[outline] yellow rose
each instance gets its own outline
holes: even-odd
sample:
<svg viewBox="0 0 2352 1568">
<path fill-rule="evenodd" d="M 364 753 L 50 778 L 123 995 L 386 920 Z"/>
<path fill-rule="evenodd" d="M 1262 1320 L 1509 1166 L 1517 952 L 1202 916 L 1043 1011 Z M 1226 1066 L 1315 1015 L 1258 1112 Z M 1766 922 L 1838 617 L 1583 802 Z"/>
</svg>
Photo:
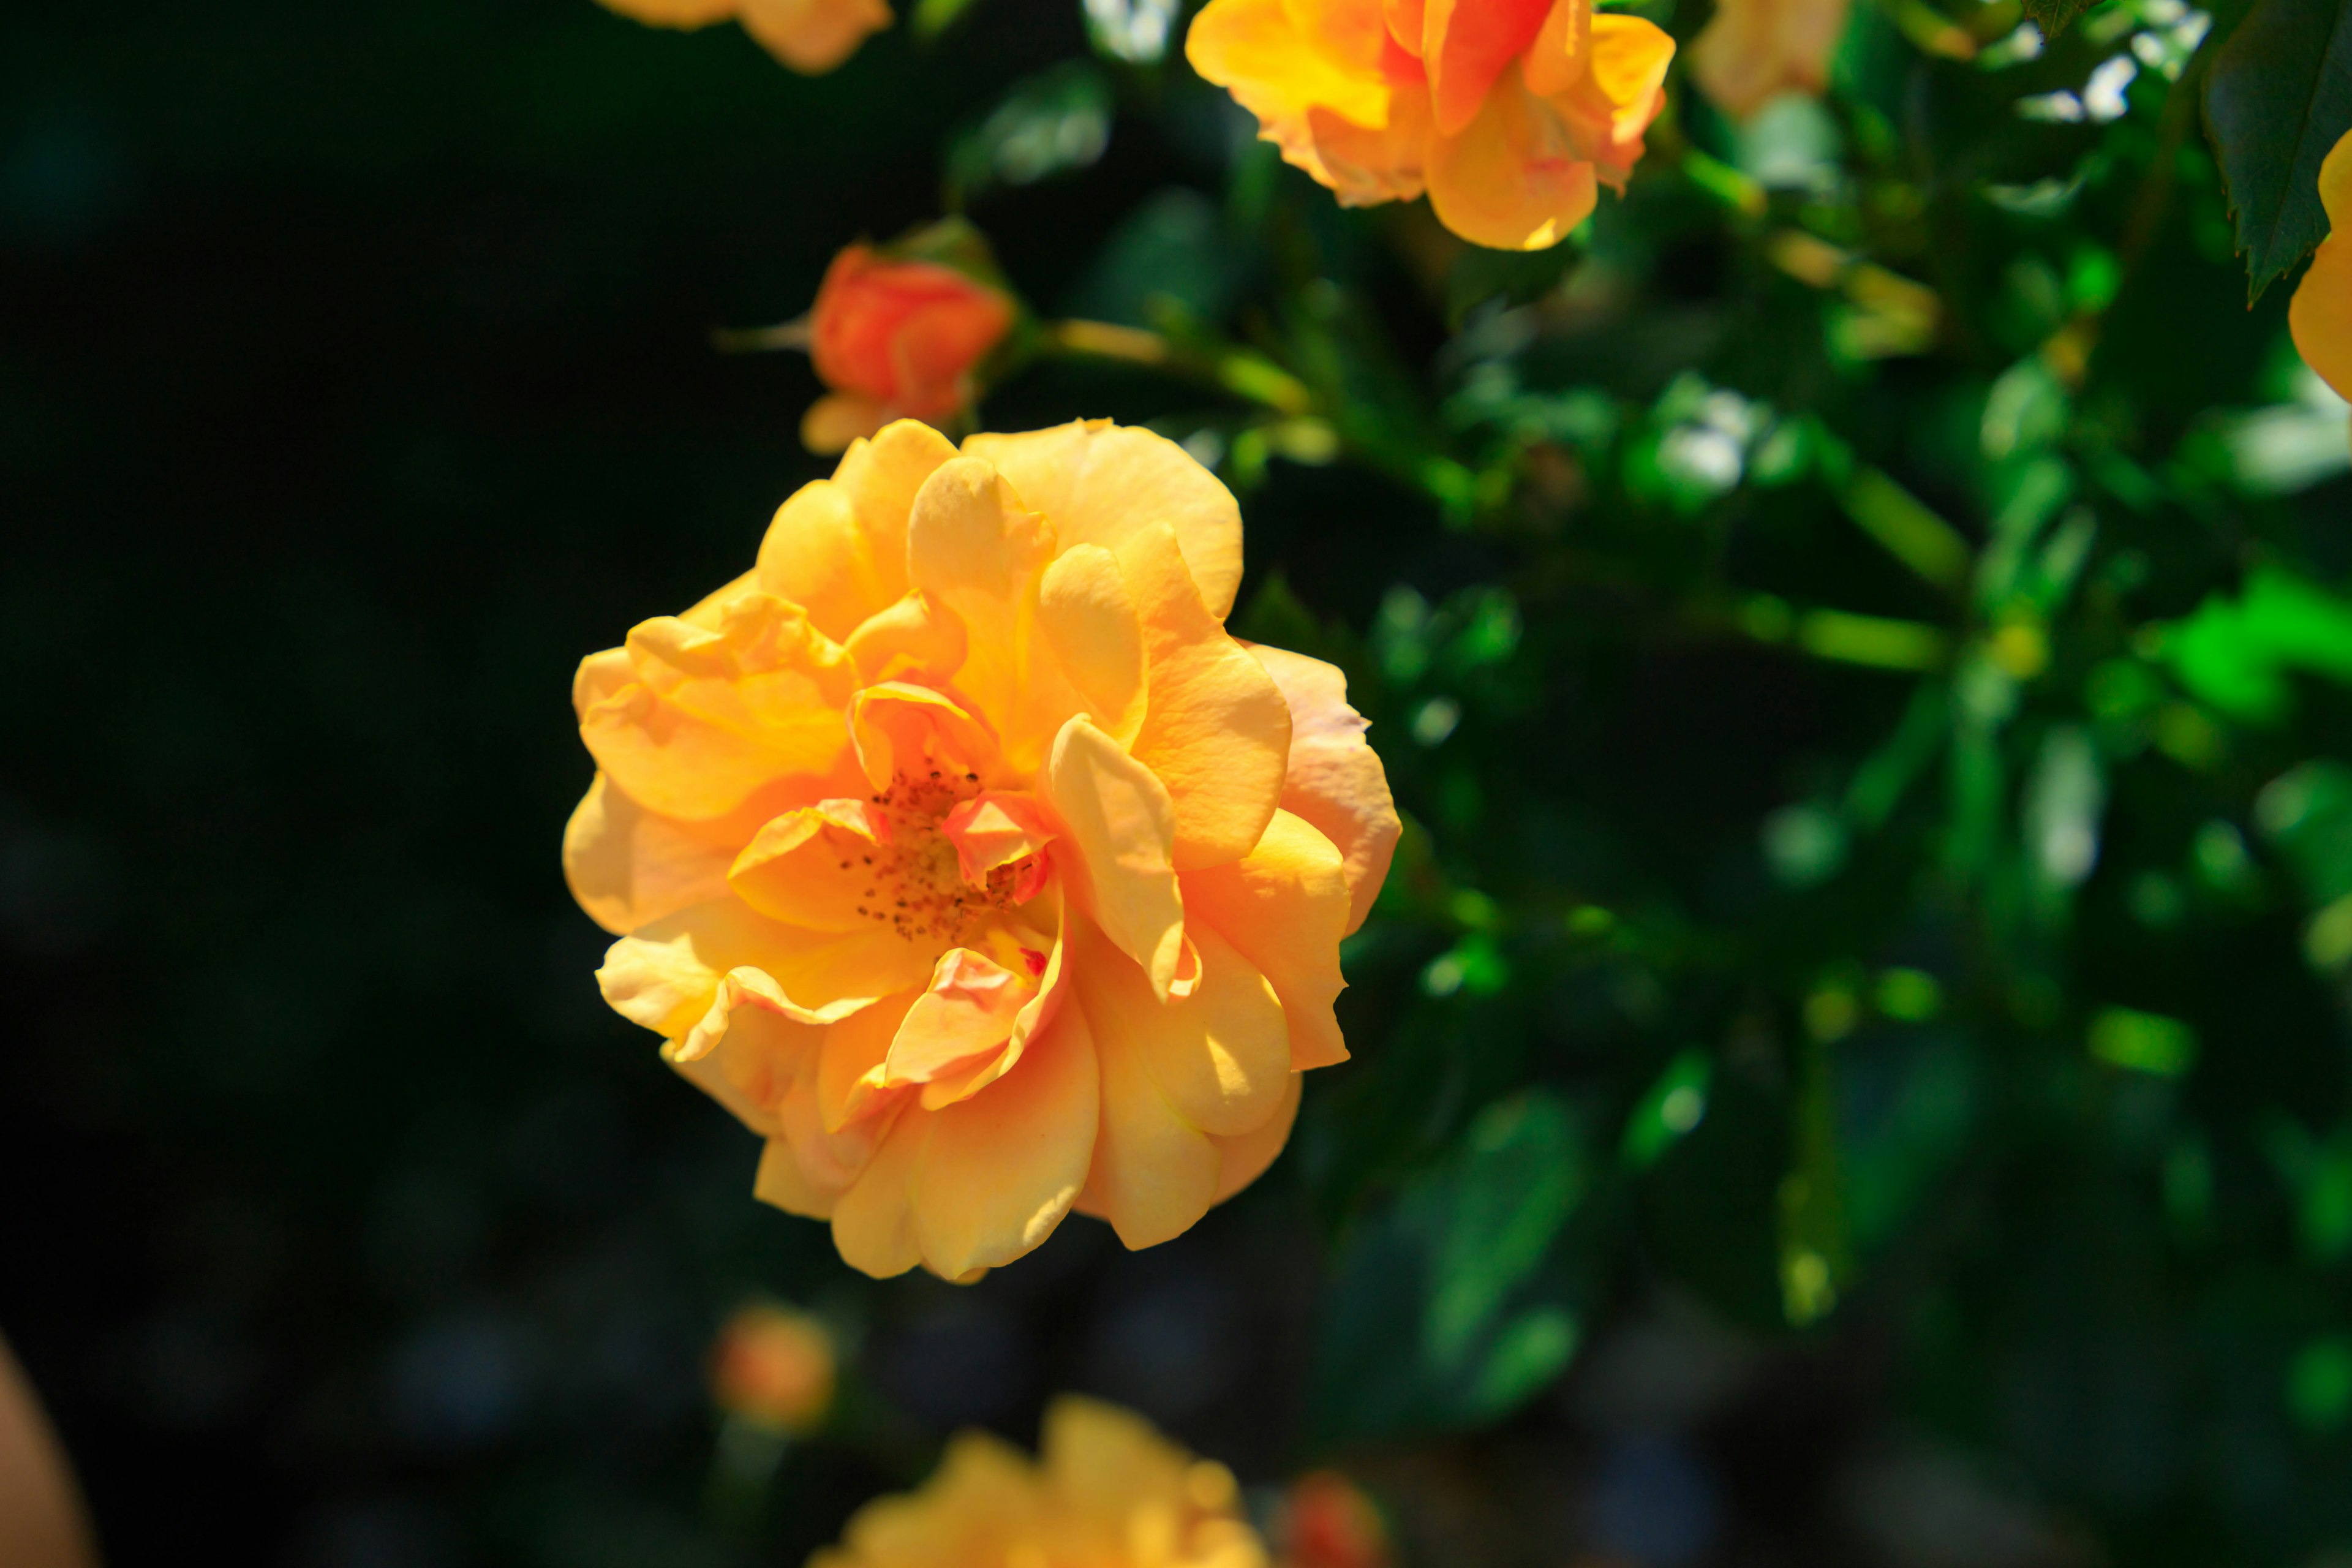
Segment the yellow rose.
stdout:
<svg viewBox="0 0 2352 1568">
<path fill-rule="evenodd" d="M 887 26 L 893 18 L 886 0 L 600 0 L 610 9 L 652 26 L 693 29 L 732 18 L 784 65 L 805 75 L 832 71 L 853 53 L 868 35 Z"/>
<path fill-rule="evenodd" d="M 601 770 L 565 833 L 565 867 L 575 896 L 617 941 L 597 977 L 615 1010 L 666 1037 L 665 1057 L 769 1141 L 754 1190 L 792 1213 L 829 1219 L 842 1257 L 877 1277 L 920 1265 L 955 1279 L 1036 1247 L 1072 1207 L 1107 1218 L 1130 1247 L 1172 1238 L 1266 1168 L 1288 1136 L 1302 1070 L 1346 1059 L 1330 1005 L 1342 986 L 1337 950 L 1380 888 L 1399 826 L 1381 769 L 1332 667 L 1234 639 L 1223 626 L 1242 574 L 1241 519 L 1232 495 L 1179 447 L 1151 433 L 1093 422 L 950 444 L 925 426 L 904 420 L 851 446 L 833 478 L 805 486 L 781 507 L 750 572 L 679 616 L 652 619 L 581 666 L 574 691 L 582 734 Z"/>
<path fill-rule="evenodd" d="M 2352 133 L 2348 133 L 2332 149 L 2320 172 L 2320 194 L 2330 222 L 2330 235 L 2319 247 L 2290 305 L 2290 327 L 2296 348 L 2307 364 L 2340 395 L 2352 399 Z"/>
<path fill-rule="evenodd" d="M 1715 15 L 1692 45 L 1692 76 L 1711 100 L 1729 113 L 1745 119 L 1784 90 L 1818 95 L 1825 88 L 1829 65 L 1848 20 L 1849 0 L 1718 0 Z"/>
<path fill-rule="evenodd" d="M 1591 0 L 1210 0 L 1190 28 L 1185 52 L 1197 71 L 1260 119 L 1262 137 L 1351 206 L 1428 195 L 1438 219 L 1462 237 L 1493 248 L 1534 249 L 1558 244 L 1594 209 L 1599 183 L 1622 191 L 1664 100 L 1663 83 L 1675 46 L 1670 37 L 1641 17 L 1594 13 Z"/>
<path fill-rule="evenodd" d="M 807 1568 L 1267 1568 L 1265 1549 L 1242 1514 L 1236 1480 L 1223 1466 L 1193 1458 L 1131 1414 L 1081 1397 L 1063 1396 L 1047 1411 L 1039 1463 L 990 1435 L 969 1431 L 951 1440 L 937 1472 L 915 1493 L 877 1500 L 851 1517 L 840 1546 L 815 1553 Z"/>
</svg>

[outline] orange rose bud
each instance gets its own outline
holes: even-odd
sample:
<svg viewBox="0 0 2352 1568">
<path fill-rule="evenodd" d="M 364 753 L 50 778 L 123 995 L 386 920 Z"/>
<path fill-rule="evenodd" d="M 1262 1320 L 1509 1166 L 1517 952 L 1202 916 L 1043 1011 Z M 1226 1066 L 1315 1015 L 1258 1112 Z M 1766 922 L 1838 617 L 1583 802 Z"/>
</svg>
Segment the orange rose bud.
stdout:
<svg viewBox="0 0 2352 1568">
<path fill-rule="evenodd" d="M 714 1399 L 722 1410 L 780 1434 L 803 1435 L 820 1425 L 832 1405 L 835 1379 L 835 1356 L 832 1336 L 819 1321 L 808 1314 L 765 1303 L 756 1303 L 740 1308 L 721 1329 L 711 1355 L 710 1382 Z"/>
<path fill-rule="evenodd" d="M 1293 1483 L 1284 1502 L 1285 1568 L 1390 1568 L 1394 1559 L 1387 1528 L 1376 1505 L 1356 1483 L 1337 1471 L 1326 1470 L 1308 1473 Z"/>
<path fill-rule="evenodd" d="M 833 452 L 904 416 L 936 424 L 969 406 L 974 395 L 973 371 L 1013 329 L 1014 303 L 1004 290 L 956 268 L 923 258 L 895 258 L 857 244 L 843 250 L 828 268 L 811 315 L 811 353 L 815 371 L 834 392 L 811 408 L 803 424 L 803 441 L 814 451 Z"/>
</svg>

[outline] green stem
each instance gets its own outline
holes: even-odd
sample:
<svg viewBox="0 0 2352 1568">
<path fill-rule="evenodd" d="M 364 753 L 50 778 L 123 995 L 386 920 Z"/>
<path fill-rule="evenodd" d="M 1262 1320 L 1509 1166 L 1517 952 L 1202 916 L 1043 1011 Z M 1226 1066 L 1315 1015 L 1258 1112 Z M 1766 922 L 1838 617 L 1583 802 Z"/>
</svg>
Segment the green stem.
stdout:
<svg viewBox="0 0 2352 1568">
<path fill-rule="evenodd" d="M 1160 333 L 1124 325 L 1085 320 L 1066 320 L 1043 324 L 1042 351 L 1056 357 L 1106 359 L 1159 369 L 1200 381 L 1285 415 L 1300 416 L 1314 411 L 1315 396 L 1305 384 L 1261 354 L 1224 344 L 1203 352 L 1179 345 Z"/>
</svg>

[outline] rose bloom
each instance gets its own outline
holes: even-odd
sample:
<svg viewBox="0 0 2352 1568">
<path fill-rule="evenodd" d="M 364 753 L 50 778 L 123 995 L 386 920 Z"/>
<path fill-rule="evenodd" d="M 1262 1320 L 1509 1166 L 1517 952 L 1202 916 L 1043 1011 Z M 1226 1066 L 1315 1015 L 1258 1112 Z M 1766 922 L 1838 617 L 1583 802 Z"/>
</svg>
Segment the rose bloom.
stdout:
<svg viewBox="0 0 2352 1568">
<path fill-rule="evenodd" d="M 618 940 L 597 977 L 612 1006 L 665 1037 L 664 1057 L 768 1140 L 754 1190 L 788 1212 L 829 1219 L 842 1257 L 877 1277 L 922 1266 L 961 1279 L 1035 1248 L 1071 1208 L 1107 1218 L 1129 1247 L 1170 1239 L 1263 1171 L 1287 1140 L 1303 1069 L 1340 1062 L 1338 948 L 1379 889 L 1399 827 L 1381 768 L 1331 666 L 1234 639 L 1223 626 L 1242 572 L 1241 521 L 1233 496 L 1178 446 L 1099 421 L 950 443 L 906 420 L 851 447 L 833 478 L 804 486 L 778 510 L 751 571 L 681 615 L 651 619 L 581 666 L 574 692 L 582 735 L 601 770 L 566 830 L 564 862 L 574 895 Z"/>
<path fill-rule="evenodd" d="M 836 255 L 821 285 L 809 321 L 811 358 L 817 374 L 834 391 L 813 405 L 803 421 L 803 441 L 814 452 L 836 452 L 901 416 L 936 422 L 971 405 L 973 368 L 1003 340 L 1014 322 L 1014 303 L 1006 292 L 946 265 L 926 260 L 889 258 L 865 246 L 851 246 Z"/>
<path fill-rule="evenodd" d="M 2305 363 L 2340 395 L 2352 399 L 2352 133 L 2348 133 L 2330 151 L 2320 174 L 2320 192 L 2330 223 L 2330 235 L 2319 247 L 2291 302 L 2290 324 L 2294 341 Z"/>
<path fill-rule="evenodd" d="M 1559 242 L 1595 208 L 1599 183 L 1621 191 L 1643 149 L 1643 133 L 1664 105 L 1663 82 L 1675 46 L 1664 31 L 1639 17 L 1594 13 L 1589 0 L 1209 0 L 1192 26 L 1185 48 L 1193 67 L 1260 119 L 1262 136 L 1350 205 L 1414 198 L 1426 190 L 1438 219 L 1461 237 L 1496 248 L 1538 249 Z"/>
<path fill-rule="evenodd" d="M 888 26 L 893 18 L 886 0 L 600 0 L 610 9 L 650 25 L 692 30 L 732 17 L 782 63 L 806 75 L 834 70 L 853 53 L 868 35 Z"/>
<path fill-rule="evenodd" d="M 1086 1398 L 1065 1395 L 1046 1412 L 1040 1462 L 984 1432 L 965 1432 L 951 1439 L 938 1470 L 919 1491 L 869 1502 L 848 1521 L 840 1546 L 815 1553 L 811 1568 L 1267 1568 L 1265 1548 L 1242 1514 L 1238 1486 L 1224 1466 L 1192 1458 L 1129 1413 Z"/>
<path fill-rule="evenodd" d="M 1825 88 L 1829 65 L 1848 20 L 1849 0 L 1718 0 L 1715 15 L 1692 46 L 1691 69 L 1695 80 L 1710 100 L 1727 112 L 1745 119 L 1773 98 L 1789 89 L 1817 95 Z"/>
<path fill-rule="evenodd" d="M 723 1326 L 713 1349 L 709 1375 L 713 1399 L 723 1410 L 781 1434 L 801 1434 L 816 1428 L 831 1408 L 835 1385 L 836 1360 L 833 1339 L 822 1322 L 808 1314 L 764 1302 L 741 1307 Z"/>
</svg>

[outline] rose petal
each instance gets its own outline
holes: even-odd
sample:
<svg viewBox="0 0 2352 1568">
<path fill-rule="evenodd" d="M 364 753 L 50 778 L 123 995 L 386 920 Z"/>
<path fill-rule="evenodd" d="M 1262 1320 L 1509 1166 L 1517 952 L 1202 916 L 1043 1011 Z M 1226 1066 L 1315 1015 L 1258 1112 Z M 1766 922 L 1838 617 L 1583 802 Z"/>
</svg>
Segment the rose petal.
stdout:
<svg viewBox="0 0 2352 1568">
<path fill-rule="evenodd" d="M 1161 999 L 1168 995 L 1181 956 L 1184 910 L 1172 860 L 1177 817 L 1168 792 L 1155 774 L 1082 715 L 1070 719 L 1056 740 L 1045 782 L 1046 798 L 1064 826 L 1073 886 L 1088 913 L 1119 952 L 1138 964 L 1149 988 Z"/>
<path fill-rule="evenodd" d="M 1184 874 L 1182 880 L 1189 930 L 1213 930 L 1270 984 L 1286 1021 L 1289 1052 L 1286 1066 L 1296 1070 L 1334 1065 L 1349 1057 L 1331 1006 L 1343 986 L 1338 949 L 1349 908 L 1339 854 L 1326 837 L 1300 817 L 1281 810 L 1250 855 L 1224 866 Z"/>
<path fill-rule="evenodd" d="M 1061 550 L 1093 543 L 1120 554 L 1127 541 L 1140 529 L 1162 525 L 1173 531 L 1181 558 L 1210 613 L 1221 622 L 1231 609 L 1244 567 L 1239 505 L 1227 489 L 1182 447 L 1153 432 L 1098 420 L 1077 422 L 1034 433 L 974 435 L 963 443 L 966 453 L 992 463 L 1027 504 L 1046 517 Z"/>
<path fill-rule="evenodd" d="M 1369 723 L 1346 702 L 1346 675 L 1332 665 L 1281 649 L 1255 646 L 1250 650 L 1279 687 L 1292 713 L 1293 730 L 1280 807 L 1312 825 L 1340 851 L 1351 903 L 1344 935 L 1360 929 L 1384 881 L 1402 827 L 1381 761 L 1366 741 Z"/>
<path fill-rule="evenodd" d="M 1206 610 L 1182 562 L 1173 531 L 1163 524 L 1136 530 L 1119 546 L 1119 563 L 1141 615 L 1149 663 L 1148 712 L 1130 750 L 1166 786 L 1175 807 L 1174 865 L 1187 869 L 1236 858 L 1256 841 L 1278 802 L 1291 735 L 1290 710 L 1272 679 Z"/>
<path fill-rule="evenodd" d="M 914 1191 L 915 1227 L 926 1266 L 950 1280 L 1010 1262 L 1039 1246 L 1064 1217 L 1087 1177 L 1098 1121 L 1098 1083 L 1094 1043 L 1077 1009 L 1066 1009 L 1055 1024 L 1031 1041 L 1018 1067 L 978 1094 L 936 1112 Z"/>
</svg>

